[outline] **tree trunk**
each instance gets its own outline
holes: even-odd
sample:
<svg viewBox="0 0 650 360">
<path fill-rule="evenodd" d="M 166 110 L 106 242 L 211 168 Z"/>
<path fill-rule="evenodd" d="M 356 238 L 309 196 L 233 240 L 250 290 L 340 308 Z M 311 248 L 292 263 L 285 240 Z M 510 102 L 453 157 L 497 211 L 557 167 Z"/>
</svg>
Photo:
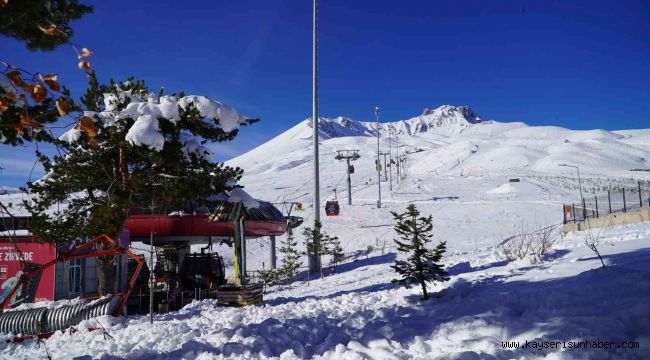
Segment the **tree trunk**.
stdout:
<svg viewBox="0 0 650 360">
<path fill-rule="evenodd" d="M 116 259 L 116 255 L 108 255 L 97 257 L 98 294 L 102 296 L 116 293 L 116 268 L 113 263 Z M 127 218 L 123 216 L 124 220 L 118 230 L 108 231 L 107 235 L 113 239 L 118 244 Z M 100 247 L 101 250 L 105 250 L 111 248 L 110 244 L 103 242 Z M 122 216 L 116 215 L 117 218 Z"/>
<path fill-rule="evenodd" d="M 97 257 L 98 294 L 102 296 L 109 294 L 114 294 L 116 291 L 116 269 L 114 262 L 116 258 L 115 255 L 109 255 Z M 115 226 L 111 229 L 107 229 L 106 234 L 118 243 L 124 228 L 128 219 L 129 207 L 125 204 L 121 205 L 126 205 L 115 212 L 113 219 L 117 221 L 111 225 Z M 126 152 L 124 147 L 120 145 L 118 159 L 120 176 L 123 190 L 126 191 L 128 187 L 128 168 L 126 158 Z M 103 250 L 109 249 L 110 245 L 103 242 L 100 248 Z"/>
<path fill-rule="evenodd" d="M 425 281 L 423 280 L 420 281 L 423 292 L 423 300 L 428 300 L 429 298 L 426 287 Z"/>
<path fill-rule="evenodd" d="M 113 264 L 115 256 L 102 256 L 97 258 L 97 269 L 98 283 L 98 292 L 100 296 L 102 296 L 115 293 L 115 285 L 116 273 L 115 268 Z"/>
</svg>

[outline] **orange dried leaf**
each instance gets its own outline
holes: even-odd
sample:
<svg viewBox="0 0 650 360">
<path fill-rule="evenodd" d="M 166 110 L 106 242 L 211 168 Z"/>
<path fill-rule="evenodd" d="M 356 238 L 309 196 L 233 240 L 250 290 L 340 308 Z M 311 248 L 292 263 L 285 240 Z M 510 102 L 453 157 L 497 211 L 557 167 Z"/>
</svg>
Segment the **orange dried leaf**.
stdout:
<svg viewBox="0 0 650 360">
<path fill-rule="evenodd" d="M 9 108 L 10 104 L 9 100 L 3 97 L 0 97 L 0 113 L 4 112 Z"/>
<path fill-rule="evenodd" d="M 60 85 L 57 80 L 57 75 L 55 74 L 48 74 L 43 78 L 43 82 L 52 90 L 57 92 L 60 91 Z"/>
<path fill-rule="evenodd" d="M 84 116 L 81 120 L 74 128 L 82 131 L 86 133 L 90 139 L 94 139 L 96 137 L 97 133 L 97 127 L 93 120 L 89 117 L 88 116 Z"/>
<path fill-rule="evenodd" d="M 42 124 L 34 120 L 33 120 L 26 115 L 25 114 L 21 114 L 20 123 L 21 126 L 34 129 L 38 129 L 42 128 Z"/>
<path fill-rule="evenodd" d="M 64 98 L 60 98 L 56 100 L 56 106 L 60 116 L 62 117 L 67 115 L 70 111 L 71 110 L 71 106 L 68 101 L 67 102 Z"/>
<path fill-rule="evenodd" d="M 88 71 L 91 69 L 91 66 L 89 61 L 85 60 L 84 61 L 80 61 L 78 65 L 80 69 L 82 69 Z"/>
<path fill-rule="evenodd" d="M 31 87 L 31 89 L 30 94 L 33 100 L 37 103 L 39 103 L 43 101 L 47 96 L 47 91 L 44 86 L 43 87 L 41 84 L 37 84 Z"/>
<path fill-rule="evenodd" d="M 20 136 L 21 136 L 24 134 L 24 130 L 21 124 L 22 123 L 17 122 L 16 123 L 12 123 L 9 127 L 13 130 Z"/>
<path fill-rule="evenodd" d="M 38 27 L 41 31 L 47 35 L 53 36 L 57 36 L 61 35 L 56 25 L 55 24 L 51 24 L 48 28 L 45 28 L 39 25 L 38 26 Z"/>
<path fill-rule="evenodd" d="M 22 87 L 26 84 L 25 83 L 22 79 L 18 70 L 13 70 L 5 74 L 5 75 L 15 86 Z"/>
<path fill-rule="evenodd" d="M 93 55 L 93 52 L 88 49 L 84 47 L 84 48 L 81 49 L 81 53 L 78 54 L 78 59 L 82 59 L 86 57 L 89 57 Z"/>
<path fill-rule="evenodd" d="M 24 91 L 31 95 L 32 91 L 33 91 L 34 85 L 26 83 L 23 83 L 23 85 L 21 87 Z M 22 94 L 21 95 L 24 99 L 25 95 L 24 97 L 25 94 Z"/>
<path fill-rule="evenodd" d="M 60 85 L 58 82 L 54 81 L 50 81 L 46 80 L 45 82 L 52 91 L 60 92 Z"/>
</svg>

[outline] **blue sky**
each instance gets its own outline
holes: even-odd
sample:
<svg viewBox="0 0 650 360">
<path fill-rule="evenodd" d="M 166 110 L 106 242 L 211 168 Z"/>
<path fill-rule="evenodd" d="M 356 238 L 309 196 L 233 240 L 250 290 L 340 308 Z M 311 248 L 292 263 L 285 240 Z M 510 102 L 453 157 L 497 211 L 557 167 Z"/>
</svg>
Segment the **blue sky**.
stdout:
<svg viewBox="0 0 650 360">
<path fill-rule="evenodd" d="M 468 105 L 485 118 L 503 121 L 522 121 L 532 125 L 557 125 L 575 129 L 602 128 L 606 129 L 647 128 L 650 120 L 650 4 L 646 1 L 488 0 L 422 1 L 321 0 L 320 5 L 320 112 L 322 116 L 346 115 L 359 120 L 372 120 L 372 107 L 380 105 L 385 121 L 405 119 L 418 115 L 424 107 L 436 107 L 443 104 Z M 263 119 L 260 123 L 245 129 L 236 141 L 216 146 L 217 160 L 223 160 L 257 146 L 311 115 L 311 2 L 306 0 L 174 1 L 82 1 L 95 7 L 95 12 L 74 23 L 76 35 L 72 40 L 96 52 L 91 62 L 102 80 L 123 79 L 130 75 L 146 80 L 153 90 L 163 86 L 169 91 L 207 95 L 232 105 L 245 114 Z M 0 37 L 0 59 L 34 71 L 53 72 L 78 95 L 85 88 L 85 77 L 77 68 L 73 51 L 65 46 L 48 53 L 27 51 L 22 43 Z M 32 166 L 32 145 L 22 149 L 0 147 L 0 166 L 6 167 L 1 184 L 17 185 L 25 181 Z"/>
</svg>

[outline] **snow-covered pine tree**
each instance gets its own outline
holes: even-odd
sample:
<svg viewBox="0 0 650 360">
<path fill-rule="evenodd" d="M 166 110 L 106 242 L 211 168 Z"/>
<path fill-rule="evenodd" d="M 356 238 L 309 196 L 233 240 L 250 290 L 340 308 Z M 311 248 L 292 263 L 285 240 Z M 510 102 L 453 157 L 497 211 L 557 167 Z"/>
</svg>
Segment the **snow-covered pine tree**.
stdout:
<svg viewBox="0 0 650 360">
<path fill-rule="evenodd" d="M 32 214 L 31 231 L 40 239 L 57 242 L 104 234 L 116 239 L 121 235 L 131 210 L 135 208 L 165 207 L 179 209 L 190 203 L 209 205 L 214 202 L 213 195 L 232 188 L 241 177 L 243 170 L 212 162 L 210 152 L 204 145 L 208 142 L 221 142 L 233 139 L 238 133 L 237 126 L 254 122 L 243 117 L 228 106 L 201 96 L 151 94 L 143 82 L 130 79 L 122 84 L 100 85 L 92 72 L 89 77 L 90 85 L 82 101 L 87 110 L 78 124 L 54 141 L 60 152 L 52 158 L 42 153 L 37 154 L 46 174 L 40 181 L 28 183 L 29 191 L 36 196 L 25 204 Z M 99 294 L 114 293 L 115 273 L 112 256 L 98 257 Z"/>
<path fill-rule="evenodd" d="M 306 250 L 304 255 L 309 256 L 309 254 L 314 254 L 318 256 L 328 255 L 326 245 L 331 241 L 331 237 L 327 234 L 321 230 L 322 224 L 316 220 L 314 228 L 307 227 L 303 230 L 303 234 L 305 243 Z M 322 263 L 319 270 L 321 278 L 323 278 Z"/>
<path fill-rule="evenodd" d="M 342 259 L 344 255 L 339 238 L 335 236 L 328 236 L 326 235 L 323 239 L 324 243 L 325 253 L 331 257 L 331 263 L 333 267 L 334 272 L 336 272 L 336 267 Z"/>
<path fill-rule="evenodd" d="M 429 249 L 425 246 L 431 241 L 433 227 L 431 214 L 427 217 L 420 216 L 420 213 L 414 204 L 410 204 L 404 213 L 398 214 L 395 212 L 391 212 L 394 218 L 397 222 L 394 228 L 395 232 L 400 236 L 401 240 L 394 240 L 397 245 L 397 250 L 402 253 L 408 254 L 407 260 L 396 260 L 394 265 L 390 266 L 401 276 L 400 282 L 415 282 L 420 284 L 423 292 L 423 300 L 428 300 L 429 296 L 427 292 L 426 283 L 429 281 L 443 281 L 448 280 L 447 273 L 439 262 L 446 250 L 446 242 L 441 242 L 433 249 Z"/>
<path fill-rule="evenodd" d="M 274 285 L 277 284 L 280 279 L 280 269 L 262 269 L 264 270 L 259 270 L 257 271 L 260 279 L 262 283 L 263 283 L 265 287 L 269 287 Z"/>
<path fill-rule="evenodd" d="M 279 251 L 282 255 L 281 265 L 278 271 L 279 278 L 289 284 L 291 283 L 298 272 L 298 270 L 302 264 L 300 261 L 301 254 L 296 250 L 297 242 L 291 233 L 289 233 L 284 240 L 281 241 Z"/>
</svg>

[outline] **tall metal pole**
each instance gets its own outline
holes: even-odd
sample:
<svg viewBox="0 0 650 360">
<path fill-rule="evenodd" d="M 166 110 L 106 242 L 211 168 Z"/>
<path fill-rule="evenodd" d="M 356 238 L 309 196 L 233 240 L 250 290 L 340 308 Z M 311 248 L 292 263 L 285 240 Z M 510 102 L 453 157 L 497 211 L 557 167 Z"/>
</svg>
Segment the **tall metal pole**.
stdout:
<svg viewBox="0 0 650 360">
<path fill-rule="evenodd" d="M 379 123 L 379 119 L 380 111 L 379 107 L 375 107 L 376 124 L 377 138 L 377 161 L 376 166 L 378 178 L 378 193 L 377 208 L 381 208 L 381 173 L 380 150 L 380 142 Z"/>
<path fill-rule="evenodd" d="M 581 199 L 584 203 L 584 199 L 582 190 L 581 179 L 580 174 L 579 167 L 575 166 L 575 169 L 576 167 L 579 183 L 579 187 Z"/>
<path fill-rule="evenodd" d="M 389 143 L 389 191 L 393 192 L 392 191 L 392 146 L 391 142 L 392 142 L 390 127 L 388 127 Z"/>
<path fill-rule="evenodd" d="M 350 157 L 346 158 L 347 164 L 347 176 L 348 194 L 348 205 L 352 205 L 351 186 L 350 166 Z"/>
<path fill-rule="evenodd" d="M 152 222 L 150 233 L 150 265 L 149 288 L 150 286 L 149 293 L 149 316 L 150 324 L 153 324 L 153 319 L 154 297 L 154 270 L 153 255 L 154 251 L 153 238 L 154 226 Z M 153 212 L 153 202 L 152 204 L 152 214 Z"/>
<path fill-rule="evenodd" d="M 318 132 L 318 103 L 317 64 L 317 0 L 313 0 L 313 19 L 312 48 L 313 61 L 312 64 L 312 88 L 313 96 L 312 100 L 313 144 L 314 182 L 313 198 L 314 216 L 314 227 L 315 231 L 320 231 L 319 227 L 320 221 L 320 204 L 319 181 L 319 155 Z M 320 264 L 320 256 L 317 254 L 309 254 L 309 268 L 311 273 L 315 273 L 319 272 Z"/>
<path fill-rule="evenodd" d="M 583 192 L 582 191 L 581 178 L 579 168 L 578 166 L 565 164 L 558 164 L 558 166 L 575 168 L 577 171 L 578 178 L 579 182 L 579 190 L 581 198 L 581 202 L 584 202 Z"/>
</svg>

